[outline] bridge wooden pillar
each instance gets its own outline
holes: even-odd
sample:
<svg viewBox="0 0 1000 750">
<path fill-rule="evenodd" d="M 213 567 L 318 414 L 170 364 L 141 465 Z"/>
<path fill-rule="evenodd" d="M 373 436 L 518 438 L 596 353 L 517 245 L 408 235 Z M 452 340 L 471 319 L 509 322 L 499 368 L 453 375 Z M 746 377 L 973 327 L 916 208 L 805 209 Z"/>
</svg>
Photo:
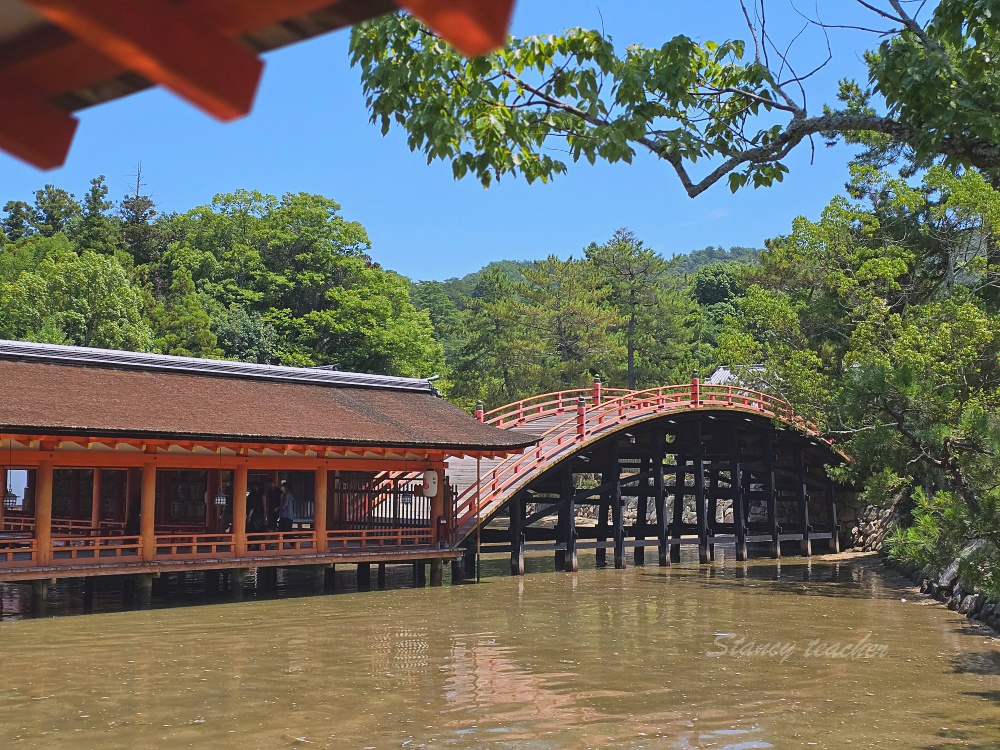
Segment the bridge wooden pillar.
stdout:
<svg viewBox="0 0 1000 750">
<path fill-rule="evenodd" d="M 563 562 L 564 571 L 574 573 L 579 571 L 577 547 L 577 534 L 575 514 L 575 489 L 571 464 L 566 467 L 563 477 L 562 488 L 562 507 L 565 518 L 564 529 L 564 538 L 566 546 Z"/>
<path fill-rule="evenodd" d="M 134 467 L 126 469 L 125 486 L 125 493 L 124 502 L 122 508 L 122 517 L 127 523 L 134 518 L 138 520 L 138 514 L 135 509 L 139 501 L 139 495 L 141 484 L 141 469 Z"/>
<path fill-rule="evenodd" d="M 828 523 L 831 535 L 829 547 L 829 551 L 835 554 L 840 552 L 839 533 L 837 518 L 836 493 L 834 483 L 832 479 L 828 479 L 826 488 L 827 510 Z"/>
<path fill-rule="evenodd" d="M 764 486 L 767 505 L 767 514 L 771 537 L 771 557 L 779 560 L 781 556 L 780 537 L 780 527 L 777 516 L 777 503 L 775 482 L 773 442 L 772 436 L 768 434 L 765 439 L 764 474 Z"/>
<path fill-rule="evenodd" d="M 234 549 L 236 557 L 245 557 L 247 553 L 246 523 L 248 474 L 246 465 L 242 463 L 235 467 L 233 474 L 232 517 L 232 531 L 234 538 Z"/>
<path fill-rule="evenodd" d="M 314 502 L 313 525 L 315 537 L 316 550 L 319 555 L 328 552 L 328 522 L 327 518 L 328 500 L 328 470 L 326 466 L 318 466 L 314 473 Z"/>
<path fill-rule="evenodd" d="M 477 554 L 476 539 L 469 537 L 463 544 L 463 550 L 462 563 L 464 578 L 470 580 L 476 579 L 477 570 Z"/>
<path fill-rule="evenodd" d="M 636 506 L 635 539 L 639 541 L 645 540 L 646 526 L 646 520 L 648 512 L 649 478 L 644 476 L 638 481 L 636 492 L 637 499 Z M 641 546 L 635 546 L 633 553 L 633 561 L 635 566 L 644 566 L 645 548 Z M 652 457 L 642 456 L 640 463 L 640 475 L 651 473 Z"/>
<path fill-rule="evenodd" d="M 686 493 L 686 472 L 687 456 L 682 454 L 676 454 L 676 472 L 672 521 L 671 536 L 679 538 L 683 517 L 684 504 Z M 672 562 L 680 563 L 681 548 L 678 543 L 670 547 L 669 555 Z"/>
<path fill-rule="evenodd" d="M 693 460 L 694 490 L 698 531 L 699 563 L 704 564 L 710 563 L 709 540 L 709 528 L 707 514 L 707 506 L 705 488 L 704 453 L 701 425 L 697 420 L 694 424 L 694 451 Z"/>
<path fill-rule="evenodd" d="M 666 514 L 666 498 L 663 466 L 666 450 L 665 435 L 658 431 L 653 433 L 654 447 L 652 464 L 653 478 L 654 506 L 656 517 L 656 525 L 658 548 L 658 561 L 660 566 L 669 566 L 669 553 L 667 541 L 668 525 Z"/>
<path fill-rule="evenodd" d="M 509 503 L 508 510 L 510 518 L 510 548 L 511 576 L 523 576 L 525 572 L 524 551 L 524 533 L 523 529 L 524 515 L 524 498 L 523 493 L 519 492 L 514 494 Z M 470 579 L 475 574 L 473 569 Z"/>
<path fill-rule="evenodd" d="M 601 568 L 608 564 L 608 551 L 602 546 L 608 542 L 608 517 L 611 513 L 611 493 L 610 489 L 605 489 L 601 494 L 597 507 L 597 548 L 596 559 L 597 567 Z M 610 474 L 606 470 L 601 473 L 601 484 L 609 488 Z"/>
<path fill-rule="evenodd" d="M 714 539 L 718 517 L 719 471 L 716 467 L 708 471 L 709 479 L 709 490 L 707 500 L 707 530 L 709 543 L 708 548 L 710 561 L 715 561 L 715 548 Z"/>
<path fill-rule="evenodd" d="M 802 534 L 801 545 L 801 551 L 804 556 L 811 557 L 812 553 L 809 505 L 809 496 L 806 481 L 806 469 L 804 459 L 804 453 L 800 444 L 795 451 L 796 475 L 796 488 L 800 509 L 800 522 Z"/>
<path fill-rule="evenodd" d="M 602 492 L 597 503 L 597 529 L 595 538 L 597 542 L 597 549 L 594 554 L 596 563 L 599 568 L 608 564 L 608 551 L 601 546 L 608 541 L 608 515 L 611 511 L 611 505 L 608 501 L 608 493 Z M 605 481 L 603 473 L 601 476 L 601 482 Z"/>
<path fill-rule="evenodd" d="M 565 547 L 569 524 L 567 513 L 568 507 L 565 490 L 565 476 L 566 472 L 565 468 L 560 471 L 560 481 L 559 500 L 556 513 L 557 519 L 554 531 L 555 548 L 554 553 L 554 569 L 558 571 L 565 569 Z"/>
<path fill-rule="evenodd" d="M 747 561 L 746 525 L 746 498 L 744 494 L 744 482 L 741 476 L 741 469 L 739 445 L 739 433 L 738 429 L 734 424 L 729 451 L 730 477 L 730 483 L 732 490 L 732 504 L 736 541 L 736 547 L 735 552 L 737 561 Z"/>
<path fill-rule="evenodd" d="M 616 569 L 624 569 L 626 566 L 624 548 L 624 530 L 621 485 L 621 471 L 617 443 L 613 441 L 611 448 L 611 456 L 609 457 L 608 476 L 611 482 L 610 493 L 610 499 L 614 536 L 614 565 Z"/>
</svg>

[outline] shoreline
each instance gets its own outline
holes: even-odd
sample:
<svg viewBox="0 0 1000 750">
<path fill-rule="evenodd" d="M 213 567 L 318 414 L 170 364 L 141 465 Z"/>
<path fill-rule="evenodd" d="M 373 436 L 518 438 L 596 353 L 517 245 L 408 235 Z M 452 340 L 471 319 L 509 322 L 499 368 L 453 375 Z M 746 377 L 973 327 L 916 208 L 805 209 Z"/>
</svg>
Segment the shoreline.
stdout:
<svg viewBox="0 0 1000 750">
<path fill-rule="evenodd" d="M 1000 601 L 979 591 L 964 589 L 958 577 L 958 566 L 956 561 L 943 570 L 936 572 L 920 568 L 911 562 L 902 563 L 893 560 L 881 552 L 867 552 L 857 557 L 867 556 L 871 558 L 872 566 L 893 574 L 909 582 L 912 589 L 929 603 L 943 604 L 950 610 L 965 616 L 971 622 L 982 626 L 996 637 L 1000 637 Z"/>
</svg>

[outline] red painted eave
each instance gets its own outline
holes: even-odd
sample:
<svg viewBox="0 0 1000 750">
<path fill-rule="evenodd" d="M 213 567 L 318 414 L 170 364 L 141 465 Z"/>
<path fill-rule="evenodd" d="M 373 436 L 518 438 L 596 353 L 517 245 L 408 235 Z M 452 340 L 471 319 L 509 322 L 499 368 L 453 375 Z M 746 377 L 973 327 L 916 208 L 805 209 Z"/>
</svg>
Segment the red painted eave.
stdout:
<svg viewBox="0 0 1000 750">
<path fill-rule="evenodd" d="M 515 0 L 141 0 L 0 0 L 0 88 L 7 98 L 0 112 L 0 149 L 44 170 L 63 165 L 78 121 L 71 112 L 158 85 L 163 87 L 224 122 L 249 113 L 264 65 L 257 54 L 404 8 L 465 54 L 472 56 L 488 53 L 504 43 Z"/>
</svg>

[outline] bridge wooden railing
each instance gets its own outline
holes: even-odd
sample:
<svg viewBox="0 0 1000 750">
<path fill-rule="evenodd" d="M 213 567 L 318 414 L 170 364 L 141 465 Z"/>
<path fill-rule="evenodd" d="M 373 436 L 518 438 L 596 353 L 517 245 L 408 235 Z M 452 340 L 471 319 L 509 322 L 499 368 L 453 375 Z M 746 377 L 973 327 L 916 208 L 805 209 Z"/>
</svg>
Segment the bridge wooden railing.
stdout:
<svg viewBox="0 0 1000 750">
<path fill-rule="evenodd" d="M 272 532 L 250 533 L 246 535 L 248 554 L 253 556 L 262 555 L 286 555 L 306 552 L 315 553 L 317 549 L 315 532 L 311 531 L 291 531 L 289 532 Z"/>
<path fill-rule="evenodd" d="M 738 386 L 701 384 L 696 378 L 689 384 L 667 386 L 635 391 L 613 391 L 610 399 L 588 389 L 576 389 L 559 394 L 548 394 L 514 403 L 486 413 L 478 411 L 476 416 L 497 426 L 511 426 L 556 413 L 572 412 L 571 416 L 546 430 L 534 449 L 505 459 L 465 489 L 456 500 L 455 542 L 459 542 L 501 506 L 511 494 L 530 481 L 533 470 L 568 456 L 585 443 L 602 434 L 609 434 L 630 421 L 648 418 L 656 414 L 705 408 L 740 410 L 781 421 L 817 437 L 816 427 L 795 414 L 788 402 L 765 393 Z M 567 396 L 576 400 L 571 409 L 567 407 Z"/>
<path fill-rule="evenodd" d="M 576 410 L 579 398 L 583 398 L 588 405 L 599 405 L 603 399 L 621 397 L 631 393 L 626 389 L 602 389 L 597 382 L 594 388 L 568 390 L 543 394 L 526 398 L 484 413 L 482 421 L 493 426 L 505 427 L 541 417 L 561 414 Z"/>
<path fill-rule="evenodd" d="M 108 521 L 102 520 L 98 529 L 94 528 L 90 519 L 67 519 L 53 518 L 51 527 L 54 534 L 68 535 L 70 534 L 108 536 L 121 535 L 124 531 L 125 522 L 121 521 Z M 6 516 L 0 524 L 0 532 L 21 533 L 32 533 L 35 528 L 35 519 L 31 517 L 17 516 Z"/>
<path fill-rule="evenodd" d="M 3 532 L 9 532 L 16 533 L 25 532 L 30 533 L 34 531 L 35 523 L 33 518 L 15 517 L 5 517 L 0 528 Z"/>
<path fill-rule="evenodd" d="M 155 537 L 154 558 L 143 558 L 143 538 L 139 536 L 87 536 L 72 534 L 53 536 L 45 560 L 47 565 L 58 566 L 115 564 L 143 562 L 198 561 L 236 558 L 235 535 L 230 533 L 157 533 Z M 327 533 L 327 545 L 329 553 L 358 552 L 429 547 L 437 541 L 431 526 L 416 526 L 407 528 L 333 529 Z M 246 535 L 247 549 L 245 559 L 319 554 L 316 533 L 311 530 L 295 530 L 287 532 L 272 532 L 250 533 Z M 0 539 L 0 569 L 6 570 L 36 566 L 41 561 L 37 539 L 28 535 Z"/>
<path fill-rule="evenodd" d="M 92 519 L 64 518 L 54 517 L 51 522 L 52 534 L 89 534 L 92 530 Z"/>
</svg>

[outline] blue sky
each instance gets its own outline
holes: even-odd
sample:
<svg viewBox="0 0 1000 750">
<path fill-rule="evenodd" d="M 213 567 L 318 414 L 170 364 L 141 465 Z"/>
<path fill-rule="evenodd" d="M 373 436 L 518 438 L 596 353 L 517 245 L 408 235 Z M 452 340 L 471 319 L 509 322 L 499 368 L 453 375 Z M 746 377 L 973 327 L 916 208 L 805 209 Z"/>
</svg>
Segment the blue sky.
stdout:
<svg viewBox="0 0 1000 750">
<path fill-rule="evenodd" d="M 66 166 L 45 174 L 0 153 L 0 204 L 14 198 L 29 200 L 33 191 L 49 181 L 81 196 L 93 175 L 106 174 L 113 198 L 120 198 L 134 181 L 135 166 L 141 161 L 144 181 L 162 211 L 183 211 L 211 200 L 213 195 L 243 187 L 274 194 L 302 191 L 320 193 L 340 202 L 345 218 L 362 222 L 371 237 L 375 260 L 414 279 L 438 279 L 464 275 L 493 260 L 576 255 L 592 241 L 603 241 L 623 225 L 667 257 L 711 245 L 761 246 L 765 238 L 787 232 L 794 216 L 814 217 L 846 181 L 847 147 L 828 149 L 819 140 L 811 165 L 809 148 L 801 148 L 787 161 L 792 171 L 783 184 L 766 190 L 744 190 L 734 196 L 723 183 L 690 200 L 667 165 L 643 154 L 631 165 L 570 165 L 569 173 L 546 185 L 529 185 L 509 178 L 485 191 L 475 179 L 453 180 L 450 166 L 410 152 L 400 130 L 383 137 L 368 121 L 357 73 L 347 63 L 348 32 L 338 32 L 266 55 L 267 66 L 252 115 L 237 123 L 222 125 L 165 91 L 150 91 L 85 111 Z M 738 1 L 722 0 L 695 3 L 666 0 L 608 0 L 599 4 L 572 0 L 519 0 L 512 30 L 515 35 L 554 33 L 571 26 L 604 27 L 618 46 L 636 42 L 655 47 L 677 34 L 717 40 L 748 37 Z M 808 83 L 810 109 L 834 98 L 838 77 L 864 77 L 860 51 L 878 42 L 872 35 L 836 30 L 832 35 L 834 62 Z M 769 2 L 769 30 L 786 44 L 804 24 L 787 0 Z M 826 56 L 822 35 L 807 29 L 791 52 L 802 69 Z M 873 20 L 847 0 L 815 0 L 828 21 Z"/>
</svg>

